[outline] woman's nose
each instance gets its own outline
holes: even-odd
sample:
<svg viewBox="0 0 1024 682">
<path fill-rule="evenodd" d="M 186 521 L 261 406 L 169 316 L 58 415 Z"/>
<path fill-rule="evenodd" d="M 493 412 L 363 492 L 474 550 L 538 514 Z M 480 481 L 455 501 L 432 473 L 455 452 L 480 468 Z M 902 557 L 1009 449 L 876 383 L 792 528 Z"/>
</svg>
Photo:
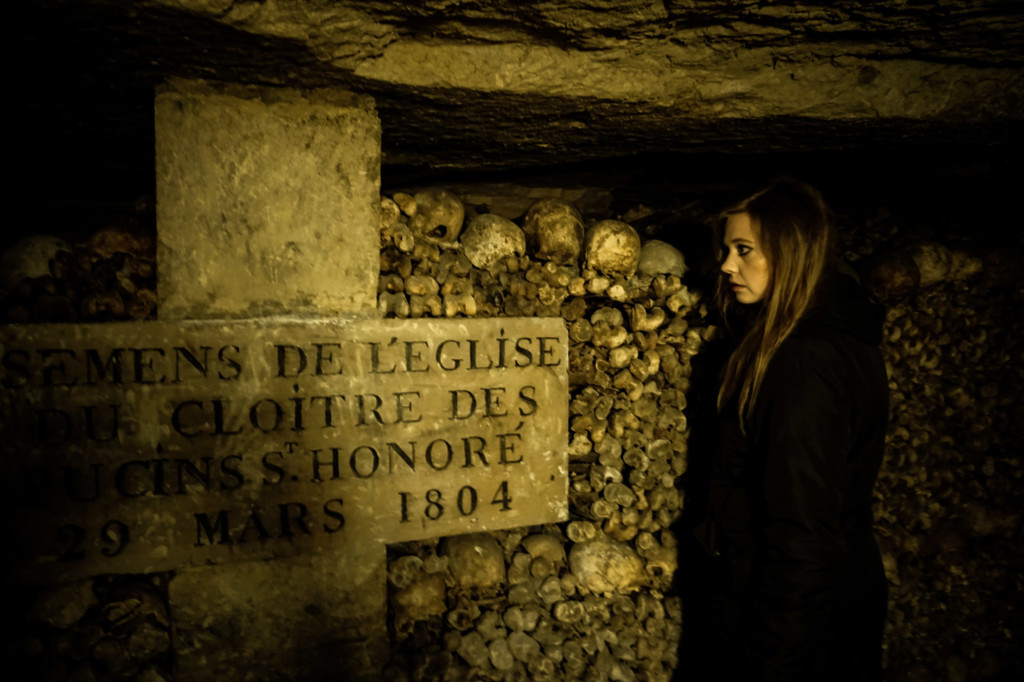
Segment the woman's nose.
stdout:
<svg viewBox="0 0 1024 682">
<path fill-rule="evenodd" d="M 723 261 L 721 267 L 721 271 L 726 274 L 732 274 L 736 271 L 734 261 L 732 255 L 728 255 Z"/>
</svg>

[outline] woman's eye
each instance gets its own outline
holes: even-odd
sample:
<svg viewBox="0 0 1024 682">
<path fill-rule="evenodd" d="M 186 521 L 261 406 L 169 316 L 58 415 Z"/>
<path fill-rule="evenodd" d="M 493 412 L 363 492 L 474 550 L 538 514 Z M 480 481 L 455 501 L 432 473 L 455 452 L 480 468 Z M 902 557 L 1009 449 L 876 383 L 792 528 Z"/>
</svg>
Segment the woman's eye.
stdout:
<svg viewBox="0 0 1024 682">
<path fill-rule="evenodd" d="M 737 252 L 741 257 L 747 255 L 751 251 L 751 247 L 743 245 L 738 245 L 736 249 Z"/>
</svg>

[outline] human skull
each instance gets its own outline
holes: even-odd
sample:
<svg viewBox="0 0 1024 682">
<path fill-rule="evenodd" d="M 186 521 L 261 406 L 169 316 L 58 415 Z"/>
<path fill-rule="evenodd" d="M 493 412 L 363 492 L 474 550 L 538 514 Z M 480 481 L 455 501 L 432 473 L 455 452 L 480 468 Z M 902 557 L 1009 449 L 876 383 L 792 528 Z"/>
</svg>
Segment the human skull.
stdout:
<svg viewBox="0 0 1024 682">
<path fill-rule="evenodd" d="M 596 223 L 588 229 L 584 238 L 585 267 L 607 274 L 616 274 L 630 277 L 635 273 L 640 261 L 641 241 L 635 229 L 626 223 L 614 220 L 603 220 Z"/>
<path fill-rule="evenodd" d="M 414 622 L 443 614 L 446 607 L 445 601 L 446 587 L 443 573 L 426 573 L 423 561 L 416 555 L 406 555 L 393 560 L 388 568 L 389 596 L 394 615 L 394 626 L 399 637 L 403 638 L 411 633 Z"/>
<path fill-rule="evenodd" d="M 577 577 L 581 586 L 596 594 L 609 595 L 634 591 L 642 584 L 645 574 L 644 562 L 628 544 L 609 539 L 597 539 L 575 544 L 570 552 L 569 560 L 572 574 Z"/>
<path fill-rule="evenodd" d="M 407 587 L 388 591 L 394 615 L 393 624 L 400 639 L 412 633 L 415 621 L 424 620 L 444 614 L 446 607 L 446 587 L 444 574 L 422 574 Z"/>
<path fill-rule="evenodd" d="M 577 262 L 581 251 L 584 232 L 582 217 L 577 209 L 569 202 L 555 198 L 545 198 L 534 203 L 524 216 L 523 229 L 527 244 L 537 258 L 560 264 L 572 264 Z"/>
<path fill-rule="evenodd" d="M 488 269 L 507 256 L 523 255 L 526 245 L 524 232 L 510 220 L 494 214 L 485 214 L 474 217 L 460 238 L 467 258 L 477 268 Z"/>
<path fill-rule="evenodd" d="M 462 229 L 465 214 L 463 204 L 458 197 L 444 189 L 431 188 L 417 192 L 414 196 L 414 208 L 409 220 L 409 227 L 417 234 L 433 243 L 455 242 Z"/>
<path fill-rule="evenodd" d="M 496 594 L 506 583 L 506 569 L 502 549 L 491 535 L 479 533 L 447 537 L 441 545 L 441 555 L 448 557 L 451 574 L 457 584 L 466 590 L 471 590 L 481 594 Z"/>
<path fill-rule="evenodd" d="M 892 251 L 873 256 L 868 260 L 862 279 L 863 283 L 868 290 L 883 303 L 892 303 L 908 296 L 917 290 L 921 281 L 921 274 L 913 258 L 902 252 Z"/>
<path fill-rule="evenodd" d="M 525 537 L 522 541 L 523 546 L 532 558 L 545 557 L 555 568 L 559 568 L 566 563 L 566 557 L 564 547 L 560 539 L 551 534 L 543 533 L 539 533 Z"/>
<path fill-rule="evenodd" d="M 639 264 L 637 269 L 641 274 L 650 275 L 666 274 L 682 277 L 686 270 L 683 254 L 673 246 L 663 241 L 657 240 L 648 240 L 641 249 Z"/>
<path fill-rule="evenodd" d="M 962 280 L 978 274 L 982 270 L 983 262 L 981 258 L 959 249 L 951 250 L 951 261 L 950 278 L 954 280 Z"/>
<path fill-rule="evenodd" d="M 952 266 L 953 256 L 949 249 L 942 245 L 934 242 L 919 242 L 908 249 L 908 254 L 917 266 L 920 276 L 920 286 L 926 287 L 945 280 L 950 273 Z"/>
</svg>

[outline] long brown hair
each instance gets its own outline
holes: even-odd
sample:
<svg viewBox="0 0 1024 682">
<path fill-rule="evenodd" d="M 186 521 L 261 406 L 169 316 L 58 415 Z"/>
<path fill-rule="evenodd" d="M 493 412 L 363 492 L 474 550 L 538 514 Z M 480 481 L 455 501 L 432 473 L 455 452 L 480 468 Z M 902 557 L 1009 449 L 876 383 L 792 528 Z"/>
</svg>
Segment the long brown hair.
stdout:
<svg viewBox="0 0 1024 682">
<path fill-rule="evenodd" d="M 756 315 L 726 364 L 719 390 L 717 403 L 720 414 L 735 396 L 741 430 L 746 433 L 746 425 L 772 357 L 813 303 L 818 285 L 834 265 L 835 232 L 833 215 L 816 189 L 793 178 L 780 178 L 765 188 L 724 211 L 715 225 L 715 244 L 722 261 L 725 223 L 730 214 L 748 213 L 757 240 L 768 262 L 769 277 L 766 291 Z M 720 274 L 714 297 L 727 322 L 734 317 L 738 304 L 726 278 Z"/>
</svg>

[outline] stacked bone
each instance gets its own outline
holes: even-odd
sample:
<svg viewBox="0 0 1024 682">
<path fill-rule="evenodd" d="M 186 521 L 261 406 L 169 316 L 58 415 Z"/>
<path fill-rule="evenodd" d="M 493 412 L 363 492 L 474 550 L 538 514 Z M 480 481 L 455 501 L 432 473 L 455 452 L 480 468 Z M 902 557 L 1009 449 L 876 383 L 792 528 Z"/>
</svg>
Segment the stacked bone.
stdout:
<svg viewBox="0 0 1024 682">
<path fill-rule="evenodd" d="M 713 334 L 698 297 L 681 285 L 679 274 L 653 274 L 643 257 L 635 275 L 600 271 L 594 263 L 561 262 L 555 236 L 530 238 L 526 221 L 470 216 L 459 244 L 445 221 L 411 220 L 418 199 L 443 204 L 444 193 L 383 199 L 380 309 L 385 316 L 548 315 L 565 317 L 571 337 L 571 522 L 489 535 L 500 547 L 501 568 L 491 551 L 490 588 L 457 571 L 448 544 L 416 543 L 392 546 L 389 581 L 396 641 L 395 679 L 521 679 L 664 679 L 675 664 L 673 639 L 679 634 L 679 602 L 666 594 L 675 538 L 666 528 L 683 503 L 676 476 L 686 464 L 686 401 L 690 359 Z M 847 230 L 844 249 L 890 306 L 884 346 L 893 395 L 887 457 L 876 489 L 876 517 L 891 592 L 886 644 L 891 680 L 1012 679 L 1012 670 L 1024 667 L 1014 634 L 1022 631 L 1020 600 L 1024 408 L 1019 387 L 1024 379 L 1024 294 L 1019 285 L 1021 254 L 986 259 L 929 244 L 906 244 L 887 256 L 880 246 L 896 234 L 913 232 L 883 216 L 858 220 L 859 230 Z M 100 236 L 73 246 L 53 239 L 24 243 L 4 256 L 4 321 L 112 320 L 111 307 L 83 303 L 113 289 L 125 303 L 133 285 L 141 299 L 153 293 L 152 252 L 143 245 L 112 248 Z M 167 653 L 159 612 L 138 621 L 118 616 L 130 606 L 100 578 L 87 585 L 123 606 L 96 605 L 87 590 L 81 608 L 66 594 L 36 603 L 19 649 L 30 661 L 90 669 L 142 670 L 139 679 L 159 679 Z M 569 547 L 564 562 L 538 552 L 553 543 Z M 506 235 L 473 245 L 476 232 Z M 71 253 L 72 277 L 58 266 Z M 562 206 L 567 225 L 575 225 L 573 210 Z M 148 623 L 137 636 L 127 623 Z M 664 249 L 661 256 L 671 263 L 678 255 Z"/>
<path fill-rule="evenodd" d="M 24 675 L 15 679 L 50 680 L 136 680 L 144 682 L 162 682 L 173 679 L 173 655 L 171 649 L 171 628 L 166 598 L 168 574 L 158 574 L 151 576 L 109 576 L 46 588 L 33 595 L 28 626 L 20 630 L 10 650 L 15 655 L 7 657 L 8 664 Z"/>
<path fill-rule="evenodd" d="M 866 281 L 890 302 L 883 346 L 891 388 L 891 422 L 887 440 L 887 457 L 876 490 L 876 525 L 890 587 L 890 604 L 886 638 L 889 664 L 897 680 L 996 680 L 1022 666 L 1020 647 L 1011 633 L 1021 631 L 1019 575 L 1022 569 L 1020 550 L 1024 503 L 1020 455 L 1024 449 L 1024 408 L 1020 390 L 1024 360 L 1024 294 L 1007 266 L 932 242 L 918 242 L 873 258 L 866 264 Z M 955 614 L 956 627 L 950 627 L 950 614 Z"/>
<path fill-rule="evenodd" d="M 669 527 L 681 513 L 683 498 L 677 484 L 686 467 L 687 423 L 684 414 L 691 358 L 714 331 L 701 321 L 707 312 L 698 295 L 684 287 L 682 254 L 665 242 L 644 243 L 629 224 L 609 219 L 586 222 L 572 204 L 552 197 L 538 201 L 517 221 L 488 213 L 472 216 L 463 229 L 464 208 L 453 194 L 437 189 L 382 198 L 382 246 L 379 309 L 384 316 L 551 316 L 564 318 L 570 335 L 570 522 L 561 524 L 391 546 L 389 577 L 393 633 L 398 644 L 388 674 L 395 679 L 562 679 L 668 680 L 674 670 L 681 627 L 681 603 L 669 591 L 677 562 L 676 539 Z"/>
<path fill-rule="evenodd" d="M 141 228 L 134 221 L 116 220 L 74 244 L 54 235 L 34 235 L 23 238 L 4 250 L 0 267 L 0 322 L 13 323 L 79 322 L 97 322 L 153 319 L 156 314 L 156 243 L 153 231 Z"/>
</svg>

